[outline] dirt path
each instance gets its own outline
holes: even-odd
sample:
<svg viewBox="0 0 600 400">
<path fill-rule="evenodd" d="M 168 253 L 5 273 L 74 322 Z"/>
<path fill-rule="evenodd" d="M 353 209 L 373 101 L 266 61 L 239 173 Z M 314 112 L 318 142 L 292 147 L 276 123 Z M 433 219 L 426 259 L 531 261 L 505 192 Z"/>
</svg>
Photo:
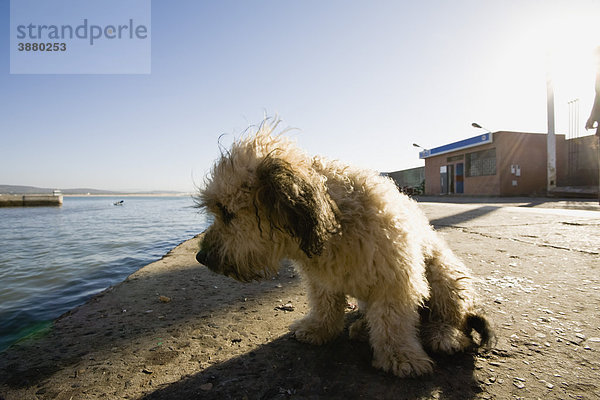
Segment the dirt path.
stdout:
<svg viewBox="0 0 600 400">
<path fill-rule="evenodd" d="M 104 292 L 57 320 L 52 331 L 47 336 L 20 344 L 0 354 L 0 398 L 7 399 L 283 399 L 354 398 L 377 399 L 537 399 L 600 399 L 600 277 L 600 263 L 597 253 L 553 247 L 541 242 L 513 240 L 524 231 L 518 227 L 510 233 L 504 225 L 498 235 L 490 234 L 497 223 L 488 212 L 489 221 L 479 215 L 478 226 L 487 225 L 489 229 L 459 226 L 442 215 L 431 215 L 445 226 L 441 230 L 453 249 L 468 263 L 478 278 L 477 289 L 498 333 L 498 345 L 487 354 L 462 354 L 451 357 L 436 357 L 435 374 L 420 379 L 399 379 L 371 368 L 369 344 L 349 341 L 346 333 L 332 343 L 320 347 L 298 343 L 288 334 L 287 325 L 307 312 L 304 289 L 292 268 L 284 265 L 277 280 L 243 285 L 214 274 L 194 262 L 197 238 L 183 243 L 159 261 L 145 267 L 120 284 Z M 592 232 L 590 226 L 564 224 L 570 238 Z M 347 315 L 348 323 L 356 314 L 349 309 Z"/>
</svg>

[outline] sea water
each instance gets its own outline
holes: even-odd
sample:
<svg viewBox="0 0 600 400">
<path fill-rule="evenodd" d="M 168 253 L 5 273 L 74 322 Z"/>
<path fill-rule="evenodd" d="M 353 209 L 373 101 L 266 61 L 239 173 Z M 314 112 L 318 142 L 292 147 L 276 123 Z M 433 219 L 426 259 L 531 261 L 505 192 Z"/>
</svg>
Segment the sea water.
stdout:
<svg viewBox="0 0 600 400">
<path fill-rule="evenodd" d="M 0 352 L 21 338 L 51 326 L 52 320 L 69 310 L 83 303 L 93 295 L 121 281 L 143 266 L 160 258 L 178 244 L 202 232 L 207 226 L 207 218 L 195 208 L 191 196 L 169 197 L 85 197 L 65 197 L 62 207 L 34 207 L 0 208 Z M 113 204 L 124 199 L 122 206 Z"/>
</svg>

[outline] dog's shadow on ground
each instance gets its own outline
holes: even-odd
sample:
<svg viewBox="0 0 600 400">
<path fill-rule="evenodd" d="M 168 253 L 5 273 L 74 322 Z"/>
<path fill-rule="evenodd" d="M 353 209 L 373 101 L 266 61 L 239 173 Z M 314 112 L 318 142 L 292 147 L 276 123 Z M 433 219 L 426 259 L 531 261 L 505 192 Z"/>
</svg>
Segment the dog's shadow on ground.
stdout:
<svg viewBox="0 0 600 400">
<path fill-rule="evenodd" d="M 347 328 L 342 336 L 330 343 L 322 346 L 312 346 L 298 342 L 290 333 L 246 354 L 208 368 L 201 372 L 159 389 L 143 398 L 145 400 L 174 399 L 317 399 L 321 398 L 334 399 L 405 399 L 426 398 L 462 400 L 474 398 L 481 389 L 474 376 L 474 354 L 468 353 L 451 356 L 433 356 L 436 366 L 433 374 L 423 377 L 402 379 L 375 369 L 371 365 L 372 354 L 368 343 L 349 340 Z M 354 317 L 349 315 L 349 321 Z"/>
</svg>

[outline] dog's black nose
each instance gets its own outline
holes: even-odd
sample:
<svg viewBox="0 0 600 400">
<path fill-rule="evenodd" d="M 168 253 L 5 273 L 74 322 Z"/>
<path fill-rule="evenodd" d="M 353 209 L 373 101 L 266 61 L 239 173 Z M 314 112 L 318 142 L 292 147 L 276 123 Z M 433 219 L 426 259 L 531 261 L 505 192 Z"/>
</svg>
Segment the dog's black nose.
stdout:
<svg viewBox="0 0 600 400">
<path fill-rule="evenodd" d="M 196 260 L 200 263 L 206 265 L 207 260 L 208 256 L 208 253 L 202 250 L 196 254 Z"/>
</svg>

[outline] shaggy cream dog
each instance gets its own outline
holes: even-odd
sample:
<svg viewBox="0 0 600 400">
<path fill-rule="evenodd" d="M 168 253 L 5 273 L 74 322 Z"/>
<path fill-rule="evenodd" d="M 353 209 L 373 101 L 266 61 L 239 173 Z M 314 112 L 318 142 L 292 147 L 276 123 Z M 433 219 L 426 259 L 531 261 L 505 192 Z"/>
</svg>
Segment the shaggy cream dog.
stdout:
<svg viewBox="0 0 600 400">
<path fill-rule="evenodd" d="M 278 272 L 282 258 L 294 260 L 307 285 L 311 312 L 290 327 L 296 338 L 307 343 L 322 344 L 336 337 L 343 331 L 346 294 L 359 299 L 363 317 L 350 326 L 350 336 L 359 337 L 367 332 L 373 351 L 373 366 L 400 376 L 419 375 L 432 372 L 433 363 L 420 342 L 433 351 L 452 353 L 463 350 L 472 344 L 471 334 L 473 329 L 480 334 L 480 344 L 486 345 L 493 337 L 486 319 L 475 311 L 474 294 L 469 271 L 433 230 L 415 202 L 399 192 L 392 181 L 375 173 L 317 157 L 311 158 L 284 136 L 273 133 L 278 121 L 266 120 L 258 128 L 256 133 L 246 134 L 218 159 L 196 200 L 215 218 L 205 234 L 196 260 L 214 271 L 244 282 L 268 278 Z"/>
</svg>

